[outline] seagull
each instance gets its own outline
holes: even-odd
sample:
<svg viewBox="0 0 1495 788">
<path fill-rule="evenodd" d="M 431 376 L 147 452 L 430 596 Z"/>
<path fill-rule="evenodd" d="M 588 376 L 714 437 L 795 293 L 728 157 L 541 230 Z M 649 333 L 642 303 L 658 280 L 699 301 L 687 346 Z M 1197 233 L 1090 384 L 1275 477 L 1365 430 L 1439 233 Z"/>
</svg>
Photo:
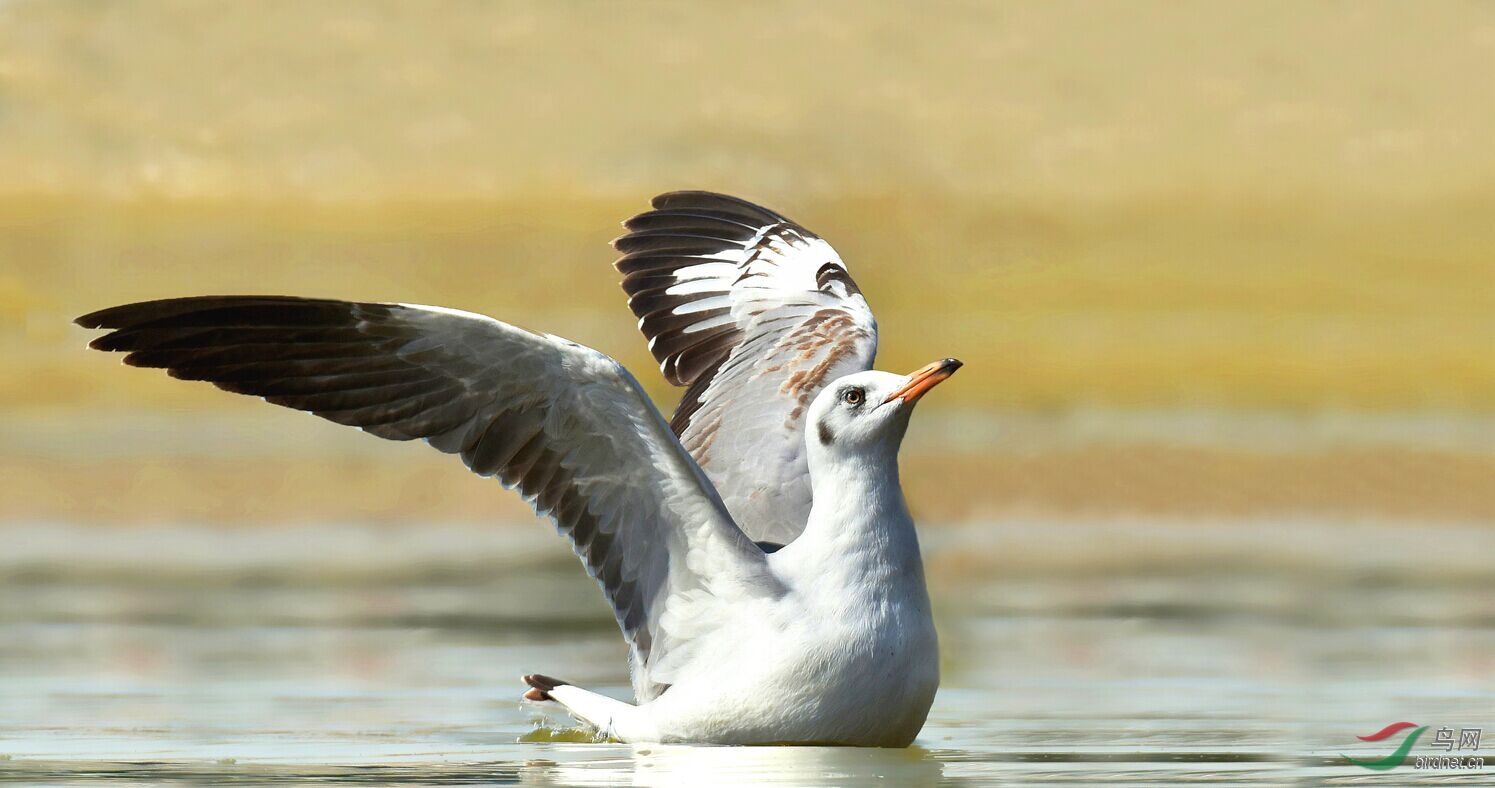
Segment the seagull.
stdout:
<svg viewBox="0 0 1495 788">
<path fill-rule="evenodd" d="M 630 305 L 668 381 L 687 388 L 673 421 L 667 423 L 632 375 L 613 358 L 580 344 L 469 312 L 430 306 L 255 295 L 172 298 L 107 308 L 76 319 L 84 328 L 109 330 L 89 343 L 93 349 L 126 353 L 123 361 L 293 408 L 391 440 L 419 439 L 516 491 L 565 536 L 611 605 L 628 647 L 634 704 L 539 674 L 525 676 L 528 701 L 554 701 L 603 736 L 630 743 L 793 744 L 901 747 L 912 743 L 925 721 L 939 682 L 937 641 L 915 528 L 899 483 L 897 453 L 917 401 L 962 365 L 946 357 L 907 375 L 870 370 L 877 331 L 866 301 L 830 245 L 781 215 L 737 198 L 705 192 L 677 192 L 658 196 L 615 243 Z"/>
</svg>

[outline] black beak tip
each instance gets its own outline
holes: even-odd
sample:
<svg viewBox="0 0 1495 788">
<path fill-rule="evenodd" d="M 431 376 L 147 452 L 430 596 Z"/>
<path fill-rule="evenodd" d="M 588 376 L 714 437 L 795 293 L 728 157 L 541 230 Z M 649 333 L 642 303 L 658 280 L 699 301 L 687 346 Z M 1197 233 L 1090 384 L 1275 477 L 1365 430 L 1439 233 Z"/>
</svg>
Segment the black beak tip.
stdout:
<svg viewBox="0 0 1495 788">
<path fill-rule="evenodd" d="M 954 358 L 946 358 L 942 360 L 941 365 L 942 369 L 948 373 L 952 373 L 963 366 L 963 362 Z"/>
</svg>

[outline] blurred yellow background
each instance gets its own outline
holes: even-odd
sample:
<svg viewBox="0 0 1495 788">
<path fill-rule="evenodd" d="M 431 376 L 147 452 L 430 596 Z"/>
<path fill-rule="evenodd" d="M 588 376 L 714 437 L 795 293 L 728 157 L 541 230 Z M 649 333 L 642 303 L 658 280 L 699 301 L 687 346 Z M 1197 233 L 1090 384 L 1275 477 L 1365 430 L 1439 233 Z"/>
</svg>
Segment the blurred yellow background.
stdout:
<svg viewBox="0 0 1495 788">
<path fill-rule="evenodd" d="M 720 7 L 680 3 L 0 2 L 0 431 L 0 518 L 92 521 L 483 518 L 521 505 L 430 452 L 383 443 L 86 351 L 71 317 L 118 302 L 193 294 L 256 292 L 446 304 L 569 337 L 619 357 L 667 408 L 676 398 L 655 373 L 617 287 L 607 240 L 658 191 L 698 187 L 739 194 L 790 215 L 836 245 L 879 314 L 883 368 L 902 371 L 950 354 L 968 367 L 924 407 L 909 446 L 907 479 L 916 511 L 936 521 L 1026 511 L 1216 515 L 1301 511 L 1478 521 L 1495 516 L 1495 5 L 1475 3 L 759 3 Z"/>
</svg>

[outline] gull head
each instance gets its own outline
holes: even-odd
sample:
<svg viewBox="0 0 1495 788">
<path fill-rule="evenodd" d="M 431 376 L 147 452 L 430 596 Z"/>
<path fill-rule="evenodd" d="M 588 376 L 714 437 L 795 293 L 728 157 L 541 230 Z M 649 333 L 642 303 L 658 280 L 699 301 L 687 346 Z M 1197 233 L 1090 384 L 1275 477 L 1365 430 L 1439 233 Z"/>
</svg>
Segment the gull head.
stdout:
<svg viewBox="0 0 1495 788">
<path fill-rule="evenodd" d="M 840 454 L 846 452 L 863 452 L 878 448 L 897 449 L 906 430 L 911 412 L 922 396 L 961 367 L 963 363 L 950 357 L 927 365 L 907 376 L 878 371 L 859 372 L 839 378 L 822 390 L 811 405 L 808 415 L 806 441 L 812 454 Z"/>
</svg>

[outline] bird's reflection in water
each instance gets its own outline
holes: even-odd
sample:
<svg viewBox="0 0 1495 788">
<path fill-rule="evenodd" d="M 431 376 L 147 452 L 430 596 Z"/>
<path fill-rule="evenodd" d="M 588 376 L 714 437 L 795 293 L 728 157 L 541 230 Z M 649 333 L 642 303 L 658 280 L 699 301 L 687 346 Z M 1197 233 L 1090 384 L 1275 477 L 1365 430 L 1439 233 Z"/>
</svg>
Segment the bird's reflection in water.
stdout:
<svg viewBox="0 0 1495 788">
<path fill-rule="evenodd" d="M 618 757 L 596 758 L 595 747 L 577 744 L 546 754 L 554 757 L 532 759 L 519 770 L 521 783 L 539 785 L 595 785 L 678 786 L 841 785 L 882 784 L 904 786 L 936 785 L 942 783 L 943 767 L 928 751 L 918 747 L 895 749 L 828 747 L 729 747 L 662 745 L 617 746 Z"/>
</svg>

